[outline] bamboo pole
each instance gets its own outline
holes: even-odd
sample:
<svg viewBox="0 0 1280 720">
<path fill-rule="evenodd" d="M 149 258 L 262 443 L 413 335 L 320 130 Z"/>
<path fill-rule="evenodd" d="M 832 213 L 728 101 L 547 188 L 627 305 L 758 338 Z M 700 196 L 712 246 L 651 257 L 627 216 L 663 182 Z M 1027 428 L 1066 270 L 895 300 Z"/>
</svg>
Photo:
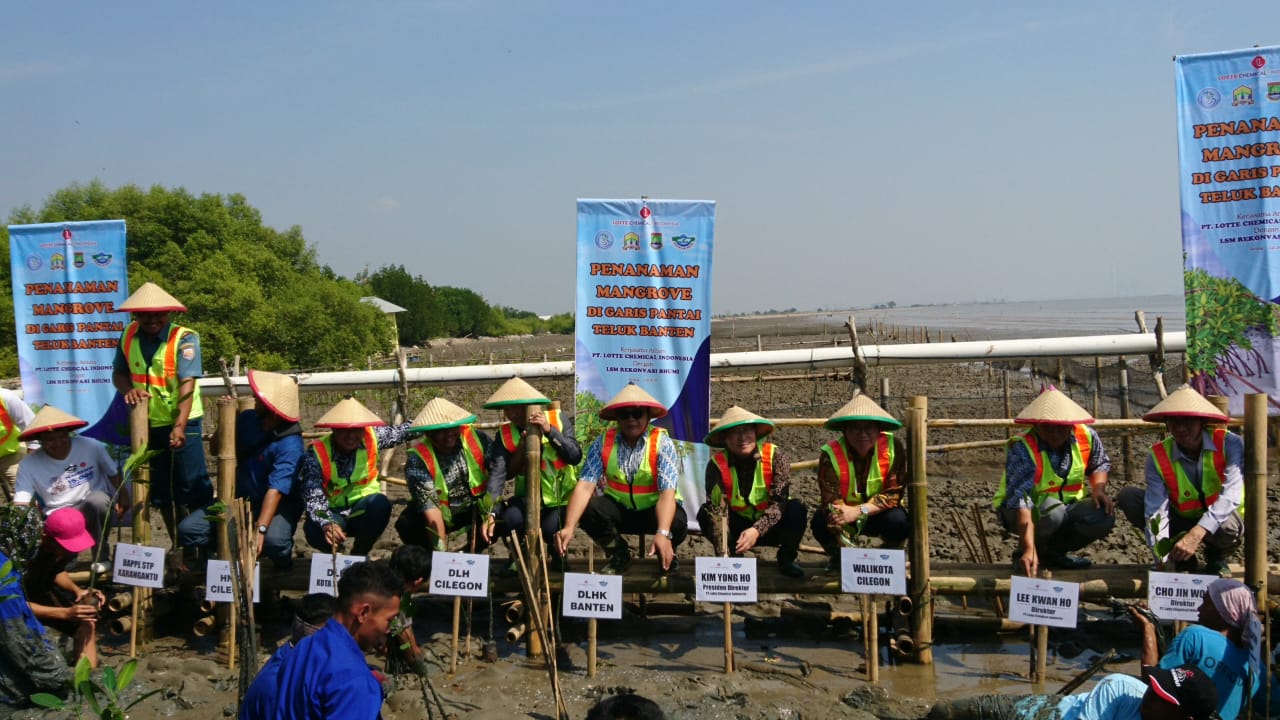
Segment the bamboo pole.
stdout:
<svg viewBox="0 0 1280 720">
<path fill-rule="evenodd" d="M 1032 659 L 1031 683 L 1040 684 L 1046 680 L 1047 666 L 1048 636 L 1048 625 L 1032 625 L 1032 635 L 1034 640 Z M 1052 573 L 1046 570 L 1041 572 L 1041 576 L 1047 580 L 1052 579 Z"/>
<path fill-rule="evenodd" d="M 1245 536 L 1247 540 L 1245 559 L 1245 583 L 1257 593 L 1257 607 L 1267 608 L 1267 471 L 1268 417 L 1267 394 L 1250 394 L 1245 396 L 1245 440 L 1246 452 L 1245 475 L 1245 496 L 1248 500 L 1245 509 Z"/>
<path fill-rule="evenodd" d="M 1102 414 L 1101 405 L 1101 395 L 1102 373 L 1101 356 L 1094 356 L 1095 382 L 1093 396 L 1093 406 L 1092 413 L 1095 418 Z"/>
<path fill-rule="evenodd" d="M 150 543 L 150 469 L 148 463 L 142 463 L 133 472 L 133 500 L 134 510 L 132 540 L 135 544 L 146 545 Z M 136 587 L 132 589 L 129 656 L 137 659 L 139 646 L 149 643 L 151 636 L 151 616 L 150 589 Z M 149 399 L 143 399 L 132 407 L 130 417 L 131 447 L 134 453 L 142 451 L 148 444 L 150 426 L 149 415 Z"/>
<path fill-rule="evenodd" d="M 588 643 L 587 676 L 590 678 L 595 677 L 597 665 L 597 618 L 590 618 L 588 621 Z M 588 574 L 594 574 L 594 542 L 588 542 Z"/>
<path fill-rule="evenodd" d="M 734 656 L 732 632 L 732 604 L 726 601 L 723 605 L 724 644 L 724 673 L 729 674 L 734 673 Z M 729 533 L 728 504 L 727 500 L 725 504 L 726 513 L 724 517 L 720 518 L 721 529 L 720 536 L 720 549 L 723 557 L 729 557 L 728 540 Z"/>
<path fill-rule="evenodd" d="M 527 551 L 525 555 L 531 559 L 539 558 L 541 551 L 541 459 L 542 431 L 540 426 L 529 421 L 530 416 L 542 408 L 528 404 L 525 408 L 525 423 L 523 441 L 525 448 L 526 507 L 525 540 Z M 530 599 L 529 614 L 539 616 L 543 628 L 552 621 L 549 601 L 544 608 L 538 589 L 548 580 L 541 571 L 540 565 L 536 561 L 532 563 L 530 584 L 535 593 Z M 539 657 L 544 651 L 544 634 L 540 632 L 528 634 L 526 649 L 528 657 Z"/>
<path fill-rule="evenodd" d="M 533 607 L 534 611 L 530 613 L 536 634 L 544 636 L 542 643 L 549 644 L 546 638 L 548 630 L 546 625 L 542 621 L 542 617 L 537 611 L 537 607 L 540 601 L 536 588 L 531 582 L 532 577 L 519 543 L 519 539 L 512 534 L 513 546 L 519 566 L 521 579 L 526 597 L 527 604 Z M 560 687 L 556 654 L 552 652 L 545 652 L 544 657 L 550 675 L 553 692 L 557 705 L 557 717 L 561 720 L 567 720 L 568 713 Z"/>
<path fill-rule="evenodd" d="M 1005 414 L 1005 419 L 1012 420 L 1014 416 L 1012 406 L 1008 371 L 1002 369 L 1002 386 Z M 1015 432 L 1011 424 L 1006 430 L 1006 439 L 1011 438 Z"/>
<path fill-rule="evenodd" d="M 1131 414 L 1127 363 L 1124 356 L 1120 355 L 1118 359 L 1120 398 L 1120 412 L 1122 420 L 1131 418 Z M 1122 450 L 1124 457 L 1124 476 L 1126 481 L 1133 482 L 1136 474 L 1133 467 L 1134 461 L 1132 438 L 1127 435 L 1123 438 Z"/>
<path fill-rule="evenodd" d="M 235 434 L 236 404 L 232 396 L 222 396 L 216 403 L 218 422 L 216 437 L 218 450 L 217 459 L 217 498 L 224 505 L 223 522 L 215 523 L 218 557 L 229 562 L 237 561 L 232 557 L 230 536 L 233 513 L 232 505 L 235 494 Z M 226 649 L 228 668 L 234 669 L 236 654 L 236 633 L 233 619 L 237 617 L 238 606 L 234 602 L 221 604 L 216 611 L 219 623 L 219 644 Z"/>
<path fill-rule="evenodd" d="M 460 636 L 461 596 L 455 596 L 453 600 L 452 609 L 452 622 L 450 656 L 450 665 L 449 672 L 451 675 L 456 674 L 458 662 L 459 636 Z"/>
<path fill-rule="evenodd" d="M 885 407 L 888 403 L 889 397 L 890 385 L 888 377 L 881 377 L 879 381 L 880 395 L 879 402 L 882 407 Z"/>
<path fill-rule="evenodd" d="M 928 398 L 924 396 L 913 396 L 910 400 L 908 415 L 910 426 L 909 439 L 911 456 L 910 481 L 908 488 L 910 513 L 913 529 L 909 548 L 911 559 L 910 594 L 913 601 L 912 628 L 916 642 L 916 660 L 921 664 L 932 665 L 932 600 L 930 590 L 930 557 L 928 537 L 928 511 L 926 459 Z"/>
<path fill-rule="evenodd" d="M 866 655 L 866 665 L 867 683 L 878 683 L 879 676 L 878 625 L 878 616 L 875 599 L 871 595 L 862 594 L 860 598 L 864 621 L 864 647 Z"/>
</svg>

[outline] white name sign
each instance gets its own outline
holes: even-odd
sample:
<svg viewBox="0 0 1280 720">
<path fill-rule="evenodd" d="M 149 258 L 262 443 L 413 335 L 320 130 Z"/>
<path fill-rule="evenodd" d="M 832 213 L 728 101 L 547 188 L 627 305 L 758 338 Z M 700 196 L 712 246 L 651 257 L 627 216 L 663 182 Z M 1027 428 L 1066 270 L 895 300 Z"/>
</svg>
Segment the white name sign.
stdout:
<svg viewBox="0 0 1280 720">
<path fill-rule="evenodd" d="M 337 555 L 336 576 L 333 555 L 316 553 L 311 556 L 309 593 L 325 593 L 337 596 L 337 584 L 345 570 L 352 564 L 366 560 L 366 556 L 358 556 L 341 554 Z"/>
<path fill-rule="evenodd" d="M 206 600 L 216 602 L 233 602 L 234 598 L 232 589 L 233 581 L 230 562 L 222 560 L 209 560 L 207 564 L 206 587 Z M 260 602 L 260 564 L 255 563 L 253 585 L 253 603 Z"/>
<path fill-rule="evenodd" d="M 1199 617 L 1198 611 L 1210 583 L 1218 578 L 1212 575 L 1183 574 L 1151 571 L 1148 577 L 1148 605 L 1157 617 L 1173 620 L 1197 621 Z"/>
<path fill-rule="evenodd" d="M 482 554 L 454 553 L 435 551 L 432 556 L 432 563 L 429 590 L 430 594 L 449 596 L 476 597 L 488 597 L 489 556 Z"/>
<path fill-rule="evenodd" d="M 597 575 L 578 573 L 565 573 L 563 584 L 564 589 L 562 607 L 562 615 L 572 617 L 607 619 L 620 619 L 622 615 L 622 576 Z"/>
<path fill-rule="evenodd" d="M 755 558 L 696 557 L 695 563 L 696 601 L 704 602 L 753 603 L 757 601 L 758 591 L 758 578 Z"/>
<path fill-rule="evenodd" d="M 840 564 L 841 568 L 841 591 L 848 593 L 905 595 L 907 591 L 905 568 L 906 562 L 904 549 L 841 548 Z"/>
<path fill-rule="evenodd" d="M 164 550 L 147 546 L 122 543 L 118 543 L 113 568 L 113 579 L 122 584 L 139 587 L 156 588 L 163 588 L 164 567 Z"/>
<path fill-rule="evenodd" d="M 1009 608 L 1009 620 L 1046 626 L 1073 628 L 1077 627 L 1079 584 L 1012 575 Z"/>
</svg>

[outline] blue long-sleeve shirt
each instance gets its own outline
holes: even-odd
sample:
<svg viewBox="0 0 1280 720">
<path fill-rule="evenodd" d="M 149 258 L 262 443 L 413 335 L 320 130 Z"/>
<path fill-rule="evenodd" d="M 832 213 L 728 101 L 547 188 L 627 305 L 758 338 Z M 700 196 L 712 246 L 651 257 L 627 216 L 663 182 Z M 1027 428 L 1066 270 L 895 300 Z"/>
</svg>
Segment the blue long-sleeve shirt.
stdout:
<svg viewBox="0 0 1280 720">
<path fill-rule="evenodd" d="M 269 432 L 263 428 L 260 416 L 254 410 L 247 410 L 238 414 L 236 428 L 237 473 L 236 495 L 259 503 L 269 490 L 275 490 L 288 497 L 302 486 L 297 480 L 304 451 L 300 425 L 296 423 Z"/>
<path fill-rule="evenodd" d="M 347 720 L 375 720 L 380 717 L 383 700 L 380 685 L 369 670 L 363 653 L 347 629 L 331 619 L 320 630 L 298 642 L 292 652 L 288 653 L 279 671 L 277 683 L 277 701 L 274 716 L 275 720 L 326 720 L 332 718 Z"/>
</svg>

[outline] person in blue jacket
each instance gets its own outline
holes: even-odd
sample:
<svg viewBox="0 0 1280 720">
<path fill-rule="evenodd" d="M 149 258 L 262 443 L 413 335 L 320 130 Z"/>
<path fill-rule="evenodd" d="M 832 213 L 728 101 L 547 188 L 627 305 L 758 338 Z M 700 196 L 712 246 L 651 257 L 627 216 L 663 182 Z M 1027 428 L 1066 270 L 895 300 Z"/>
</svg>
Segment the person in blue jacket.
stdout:
<svg viewBox="0 0 1280 720">
<path fill-rule="evenodd" d="M 329 593 L 313 593 L 302 598 L 293 619 L 290 639 L 279 647 L 259 671 L 247 690 L 241 704 L 239 720 L 265 720 L 271 718 L 277 703 L 277 684 L 280 670 L 288 656 L 302 639 L 313 634 L 326 624 L 337 610 L 337 599 Z"/>
</svg>

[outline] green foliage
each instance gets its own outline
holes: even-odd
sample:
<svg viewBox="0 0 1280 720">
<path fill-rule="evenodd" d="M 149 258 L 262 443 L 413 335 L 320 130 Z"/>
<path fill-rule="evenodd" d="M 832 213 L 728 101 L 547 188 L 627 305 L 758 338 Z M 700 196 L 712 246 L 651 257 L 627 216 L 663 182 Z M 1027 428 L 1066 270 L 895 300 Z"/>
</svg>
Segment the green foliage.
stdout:
<svg viewBox="0 0 1280 720">
<path fill-rule="evenodd" d="M 1193 372 L 1216 376 L 1220 358 L 1228 353 L 1233 345 L 1243 350 L 1252 350 L 1252 345 L 1245 331 L 1260 327 L 1273 335 L 1280 334 L 1278 307 L 1256 296 L 1234 278 L 1216 278 L 1200 269 L 1187 269 L 1184 274 L 1186 299 L 1187 355 L 1188 368 Z"/>
<path fill-rule="evenodd" d="M 407 346 L 419 345 L 429 338 L 443 336 L 447 322 L 442 309 L 437 301 L 436 294 L 432 287 L 420 276 L 411 276 L 402 265 L 384 267 L 367 277 L 366 286 L 373 295 L 406 308 L 407 312 L 397 314 L 397 324 L 400 344 Z"/>
<path fill-rule="evenodd" d="M 315 250 L 307 244 L 298 226 L 281 231 L 263 225 L 261 214 L 240 195 L 205 194 L 196 196 L 181 188 L 123 186 L 112 190 L 96 180 L 86 185 L 75 183 L 52 194 L 38 211 L 26 206 L 10 213 L 9 224 L 125 219 L 127 228 L 130 288 L 135 288 L 147 281 L 155 281 L 188 306 L 188 313 L 176 319 L 200 333 L 204 358 L 240 355 L 248 366 L 263 369 L 336 367 L 354 363 L 383 350 L 391 322 L 377 309 L 360 301 L 363 289 L 317 263 Z M 16 374 L 15 343 L 11 334 L 8 342 L 0 342 L 0 373 Z M 13 333 L 13 301 L 6 292 L 0 299 L 0 332 Z M 11 283 L 8 261 L 1 261 L 0 276 Z M 8 256 L 7 230 L 0 239 L 0 249 Z"/>
<path fill-rule="evenodd" d="M 609 423 L 599 417 L 599 411 L 604 407 L 604 403 L 593 394 L 588 392 L 577 392 L 575 396 L 575 431 L 579 442 L 585 450 L 595 439 L 607 429 Z"/>
<path fill-rule="evenodd" d="M 85 704 L 91 709 L 94 715 L 103 720 L 124 720 L 127 711 L 163 689 L 156 689 L 141 695 L 122 707 L 120 695 L 130 685 L 136 674 L 137 659 L 129 659 L 118 673 L 109 666 L 103 666 L 101 674 L 102 684 L 95 682 L 92 677 L 92 668 L 87 658 L 82 657 L 77 664 L 71 682 L 69 701 L 48 693 L 38 693 L 31 696 L 31 701 L 38 706 L 55 710 L 73 709 L 76 717 L 81 717 Z"/>
</svg>

